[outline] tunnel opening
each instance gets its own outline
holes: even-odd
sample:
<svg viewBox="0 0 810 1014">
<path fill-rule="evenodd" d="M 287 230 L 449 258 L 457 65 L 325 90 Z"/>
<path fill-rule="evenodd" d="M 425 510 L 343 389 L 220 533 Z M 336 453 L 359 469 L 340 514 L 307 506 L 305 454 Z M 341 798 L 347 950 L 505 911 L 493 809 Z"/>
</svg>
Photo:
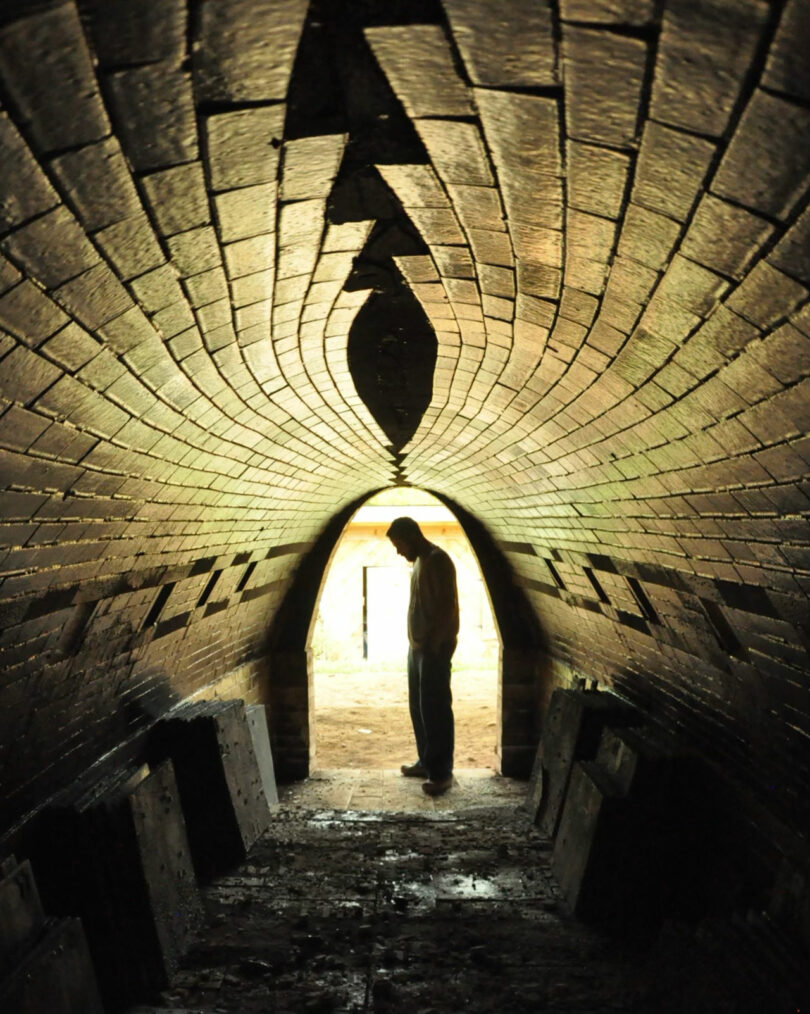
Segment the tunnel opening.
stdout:
<svg viewBox="0 0 810 1014">
<path fill-rule="evenodd" d="M 507 777 L 528 778 L 531 772 L 544 715 L 554 683 L 547 635 L 517 580 L 505 554 L 481 522 L 455 502 L 435 491 L 423 491 L 445 506 L 461 528 L 460 546 L 467 540 L 472 552 L 471 574 L 480 568 L 481 592 L 490 604 L 498 645 L 495 728 L 495 771 Z M 374 490 L 349 503 L 334 514 L 299 563 L 268 630 L 265 654 L 268 675 L 263 684 L 263 703 L 267 707 L 276 773 L 281 783 L 310 777 L 315 762 L 315 664 L 317 615 L 327 573 L 344 531 L 360 508 L 380 490 Z M 396 555 L 382 531 L 378 539 L 390 564 L 396 562 Z M 406 497 L 415 495 L 413 488 L 406 488 Z M 479 598 L 473 609 L 484 610 Z M 400 670 L 404 681 L 405 657 Z"/>
<path fill-rule="evenodd" d="M 497 763 L 497 702 L 500 680 L 501 643 L 482 573 L 470 543 L 454 514 L 429 493 L 396 486 L 370 498 L 354 515 L 342 533 L 325 574 L 310 634 L 314 707 L 313 765 L 317 770 L 341 768 L 386 769 L 412 760 L 414 745 L 407 703 L 406 659 L 408 650 L 406 624 L 411 567 L 396 555 L 384 533 L 396 516 L 408 515 L 416 519 L 427 539 L 448 551 L 456 566 L 461 622 L 458 645 L 453 657 L 452 687 L 456 730 L 456 768 L 494 768 Z"/>
</svg>

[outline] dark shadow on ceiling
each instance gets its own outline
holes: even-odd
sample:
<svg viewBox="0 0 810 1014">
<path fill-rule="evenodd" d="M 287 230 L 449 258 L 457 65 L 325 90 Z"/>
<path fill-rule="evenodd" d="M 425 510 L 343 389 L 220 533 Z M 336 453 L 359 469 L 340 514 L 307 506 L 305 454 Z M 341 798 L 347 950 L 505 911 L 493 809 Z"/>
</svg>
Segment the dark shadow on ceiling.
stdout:
<svg viewBox="0 0 810 1014">
<path fill-rule="evenodd" d="M 349 134 L 339 173 L 328 200 L 328 222 L 375 221 L 368 240 L 356 259 L 345 287 L 348 291 L 369 290 L 368 302 L 357 313 L 349 335 L 348 365 L 358 393 L 387 437 L 394 452 L 398 452 L 413 435 L 431 399 L 437 346 L 434 329 L 395 264 L 394 257 L 427 254 L 427 248 L 402 206 L 374 167 L 383 164 L 426 164 L 430 161 L 415 129 L 374 58 L 362 32 L 369 26 L 444 22 L 439 0 L 316 0 L 311 4 L 295 62 L 288 99 L 285 133 L 286 139 L 335 133 Z"/>
<path fill-rule="evenodd" d="M 396 290 L 374 291 L 356 316 L 350 330 L 348 346 L 348 366 L 358 393 L 389 440 L 394 451 L 398 451 L 410 440 L 431 400 L 433 379 L 437 355 L 437 338 L 420 304 L 404 281 Z"/>
</svg>

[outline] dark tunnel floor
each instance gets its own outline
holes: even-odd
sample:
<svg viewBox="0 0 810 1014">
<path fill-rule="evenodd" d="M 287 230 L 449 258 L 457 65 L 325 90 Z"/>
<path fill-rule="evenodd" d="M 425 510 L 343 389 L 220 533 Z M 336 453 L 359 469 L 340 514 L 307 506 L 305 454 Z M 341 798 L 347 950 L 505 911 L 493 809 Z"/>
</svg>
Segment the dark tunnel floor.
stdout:
<svg viewBox="0 0 810 1014">
<path fill-rule="evenodd" d="M 530 823 L 525 813 L 512 803 L 442 812 L 410 813 L 279 808 L 270 831 L 253 847 L 248 861 L 234 874 L 223 877 L 205 891 L 206 925 L 161 1003 L 167 1006 L 219 1012 L 422 1012 L 584 1012 L 636 1010 L 643 957 L 566 917 L 549 870 L 550 844 Z"/>
<path fill-rule="evenodd" d="M 342 1014 L 346 1012 L 445 1014 L 456 1011 L 517 1013 L 630 1011 L 636 1014 L 757 1014 L 787 1010 L 767 982 L 761 993 L 740 969 L 761 964 L 761 954 L 741 955 L 736 938 L 715 951 L 693 947 L 694 932 L 666 926 L 653 946 L 626 943 L 583 925 L 568 916 L 557 885 L 549 872 L 550 844 L 531 823 L 512 795 L 493 804 L 422 812 L 328 809 L 286 804 L 275 810 L 272 830 L 251 850 L 247 863 L 204 890 L 206 918 L 193 949 L 158 1002 L 161 1010 L 250 1014 Z"/>
</svg>

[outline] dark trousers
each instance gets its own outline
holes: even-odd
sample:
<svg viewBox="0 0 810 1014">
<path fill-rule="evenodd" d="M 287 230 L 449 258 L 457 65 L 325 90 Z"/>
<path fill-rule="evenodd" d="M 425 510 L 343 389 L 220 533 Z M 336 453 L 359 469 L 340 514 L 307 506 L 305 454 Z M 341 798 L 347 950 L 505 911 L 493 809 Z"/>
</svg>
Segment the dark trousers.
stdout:
<svg viewBox="0 0 810 1014">
<path fill-rule="evenodd" d="M 450 776 L 453 770 L 454 736 L 454 722 L 450 681 L 452 649 L 437 653 L 427 652 L 410 648 L 408 656 L 408 682 L 410 711 L 420 763 L 426 768 L 432 780 L 444 779 Z"/>
</svg>

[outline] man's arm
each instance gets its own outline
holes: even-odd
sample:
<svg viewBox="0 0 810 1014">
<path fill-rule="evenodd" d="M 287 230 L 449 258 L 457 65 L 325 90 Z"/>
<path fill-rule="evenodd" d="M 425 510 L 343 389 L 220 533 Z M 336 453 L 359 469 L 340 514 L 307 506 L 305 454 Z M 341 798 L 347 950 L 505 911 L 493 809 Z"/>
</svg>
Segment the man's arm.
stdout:
<svg viewBox="0 0 810 1014">
<path fill-rule="evenodd" d="M 433 553 L 422 561 L 420 587 L 420 592 L 427 629 L 425 635 L 425 647 L 429 650 L 436 652 L 443 646 L 455 646 L 458 630 L 458 606 L 455 568 L 449 556 L 443 552 Z"/>
</svg>

